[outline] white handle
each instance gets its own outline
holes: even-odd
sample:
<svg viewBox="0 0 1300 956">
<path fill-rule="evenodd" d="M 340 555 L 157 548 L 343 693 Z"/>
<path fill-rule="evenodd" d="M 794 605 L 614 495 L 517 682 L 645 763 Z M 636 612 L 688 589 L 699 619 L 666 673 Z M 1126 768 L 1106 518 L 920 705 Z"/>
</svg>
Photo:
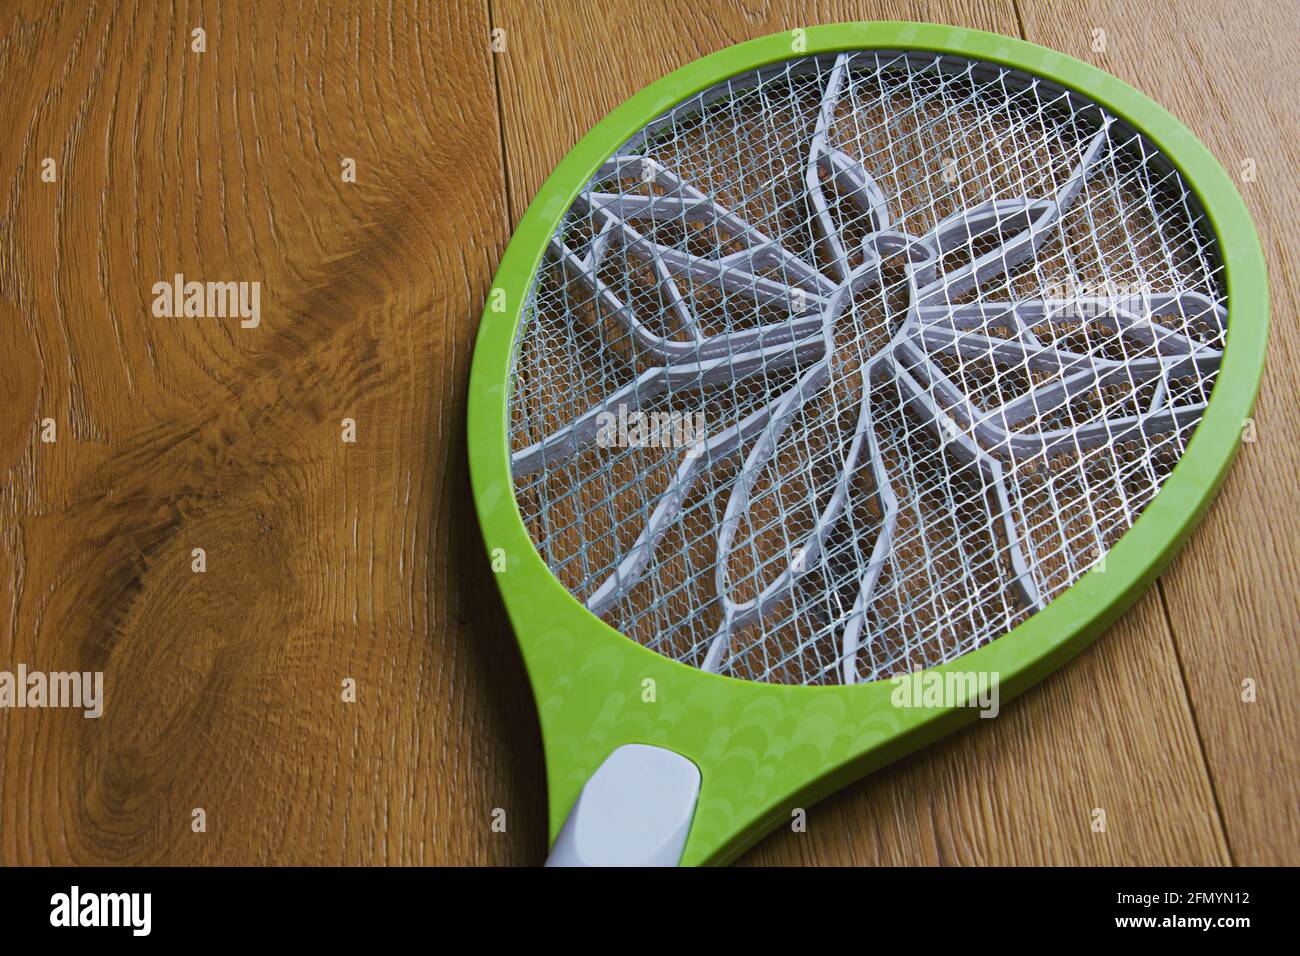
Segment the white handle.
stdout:
<svg viewBox="0 0 1300 956">
<path fill-rule="evenodd" d="M 587 781 L 556 840 L 545 866 L 675 866 L 680 861 L 698 798 L 701 776 L 695 764 L 681 755 L 661 747 L 642 744 L 631 744 L 618 747 Z"/>
</svg>

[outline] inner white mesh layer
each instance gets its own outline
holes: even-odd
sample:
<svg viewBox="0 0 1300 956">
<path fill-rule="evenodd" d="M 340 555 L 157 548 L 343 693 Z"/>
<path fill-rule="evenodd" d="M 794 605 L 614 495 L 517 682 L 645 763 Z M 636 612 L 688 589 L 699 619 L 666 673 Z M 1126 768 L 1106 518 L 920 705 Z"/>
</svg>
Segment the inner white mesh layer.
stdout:
<svg viewBox="0 0 1300 956">
<path fill-rule="evenodd" d="M 637 642 L 691 665 L 752 680 L 816 684 L 868 681 L 947 661 L 1007 632 L 1095 567 L 1159 489 L 1202 415 L 1219 365 L 1227 317 L 1214 233 L 1181 176 L 1145 139 L 1093 103 L 1022 72 L 930 53 L 865 52 L 796 60 L 724 82 L 658 118 L 600 167 L 567 214 L 539 269 L 516 344 L 510 404 L 514 492 L 536 547 L 556 577 L 595 613 Z"/>
</svg>

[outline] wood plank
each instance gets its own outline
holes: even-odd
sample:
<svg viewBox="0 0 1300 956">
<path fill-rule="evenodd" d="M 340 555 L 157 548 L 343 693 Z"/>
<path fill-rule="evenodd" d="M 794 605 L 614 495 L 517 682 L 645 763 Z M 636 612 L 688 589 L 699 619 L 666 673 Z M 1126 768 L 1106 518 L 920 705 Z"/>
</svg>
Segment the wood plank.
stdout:
<svg viewBox="0 0 1300 956">
<path fill-rule="evenodd" d="M 1226 863 L 1226 850 L 1159 596 L 1150 594 L 1088 654 L 992 720 L 851 788 L 809 812 L 808 834 L 777 833 L 755 848 L 744 861 L 769 864 L 1070 863 Z M 512 45 L 499 62 L 506 158 L 513 222 L 564 153 L 602 116 L 644 85 L 673 69 L 725 45 L 804 23 L 869 18 L 935 20 L 1018 35 L 1016 11 L 1008 4 L 779 4 L 760 15 L 746 16 L 729 7 L 695 3 L 673 15 L 643 4 L 539 5 L 493 0 L 493 24 L 504 27 Z M 1091 810 L 1107 810 L 1107 834 L 1090 831 Z"/>
<path fill-rule="evenodd" d="M 0 435 L 0 668 L 105 670 L 106 704 L 102 720 L 67 711 L 10 711 L 0 716 L 0 863 L 495 863 L 542 851 L 543 808 L 516 796 L 543 791 L 535 721 L 468 505 L 463 426 L 465 384 L 478 313 L 508 230 L 485 6 L 437 3 L 424 10 L 327 3 L 270 12 L 253 3 L 190 8 L 141 3 L 74 8 L 8 4 L 0 30 L 0 168 L 6 171 L 0 263 L 0 349 L 6 416 Z M 246 329 L 236 320 L 152 316 L 153 284 L 178 272 L 188 279 L 261 282 L 261 325 Z M 492 833 L 492 808 L 514 806 L 505 836 Z M 57 442 L 39 442 L 39 420 L 54 419 Z M 40 179 L 45 156 L 58 161 L 57 183 Z M 206 573 L 191 572 L 194 547 L 206 548 Z M 206 29 L 206 52 L 191 51 L 191 29 Z M 206 810 L 207 832 L 192 833 L 192 809 Z M 356 420 L 356 444 L 342 442 L 342 419 Z M 343 158 L 356 159 L 356 183 L 342 181 Z M 357 681 L 357 703 L 342 701 L 344 678 Z"/>
<path fill-rule="evenodd" d="M 1297 142 L 1292 78 L 1300 72 L 1295 5 L 1271 2 L 1222 3 L 1200 0 L 1177 5 L 1177 16 L 1150 16 L 1149 7 L 1135 1 L 1024 6 L 1027 37 L 1097 64 L 1151 95 L 1193 130 L 1237 179 L 1262 241 L 1270 273 L 1272 321 L 1267 364 L 1255 418 L 1256 441 L 1245 445 L 1215 506 L 1160 584 L 1234 862 L 1252 865 L 1296 864 L 1300 862 L 1300 674 L 1295 663 L 1295 645 L 1300 619 L 1300 521 L 1295 504 L 1300 469 L 1300 332 L 1294 320 L 1300 308 L 1300 253 L 1294 240 L 1295 223 L 1300 220 L 1300 146 Z M 1091 52 L 1093 29 L 1105 29 L 1108 47 L 1102 55 Z M 1257 682 L 1257 703 L 1242 702 L 1243 680 Z M 1257 165 L 1255 181 L 1244 182 L 1239 175 L 1247 158 Z"/>
</svg>

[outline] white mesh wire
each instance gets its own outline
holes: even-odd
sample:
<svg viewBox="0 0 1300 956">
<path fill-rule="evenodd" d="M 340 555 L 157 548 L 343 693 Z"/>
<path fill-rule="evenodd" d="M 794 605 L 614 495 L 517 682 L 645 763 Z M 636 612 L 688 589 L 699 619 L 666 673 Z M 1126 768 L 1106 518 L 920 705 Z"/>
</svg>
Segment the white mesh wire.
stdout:
<svg viewBox="0 0 1300 956">
<path fill-rule="evenodd" d="M 515 494 L 535 545 L 559 581 L 615 628 L 664 655 L 740 678 L 809 684 L 867 681 L 946 661 L 1001 635 L 1070 586 L 1130 527 L 1179 457 L 1208 400 L 1224 341 L 1226 310 L 1214 237 L 1186 183 L 1145 139 L 1092 103 L 1029 75 L 947 56 L 870 51 L 789 62 L 719 84 L 651 123 L 598 171 L 562 222 L 537 276 L 516 344 L 510 411 Z"/>
</svg>

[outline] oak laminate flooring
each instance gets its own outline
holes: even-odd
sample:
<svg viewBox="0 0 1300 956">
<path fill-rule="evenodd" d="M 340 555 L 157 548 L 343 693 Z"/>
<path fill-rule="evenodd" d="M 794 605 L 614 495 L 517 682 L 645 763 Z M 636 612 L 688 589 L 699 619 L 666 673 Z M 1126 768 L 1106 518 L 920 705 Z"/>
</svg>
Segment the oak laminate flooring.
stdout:
<svg viewBox="0 0 1300 956">
<path fill-rule="evenodd" d="M 28 3 L 7 11 L 0 31 L 3 235 L 0 240 L 5 382 L 0 495 L 0 663 L 105 672 L 107 706 L 100 721 L 66 711 L 10 711 L 0 716 L 0 860 L 6 863 L 499 863 L 542 852 L 543 809 L 515 795 L 542 790 L 536 725 L 469 512 L 463 428 L 465 383 L 478 311 L 508 231 L 487 20 L 484 6 L 197 5 Z M 261 282 L 261 324 L 253 329 L 222 318 L 155 318 L 152 285 L 179 272 L 188 279 Z M 506 836 L 491 831 L 495 807 L 510 808 Z M 41 443 L 39 421 L 56 422 L 57 442 Z M 57 182 L 40 179 L 45 156 L 57 161 Z M 194 547 L 206 549 L 206 572 L 191 572 Z M 206 30 L 206 52 L 191 50 L 193 28 Z M 206 833 L 192 832 L 193 809 L 206 811 Z M 344 418 L 355 420 L 356 443 L 343 443 Z M 356 183 L 343 181 L 344 159 L 356 160 Z M 356 703 L 342 700 L 346 678 L 356 681 Z"/>
</svg>

